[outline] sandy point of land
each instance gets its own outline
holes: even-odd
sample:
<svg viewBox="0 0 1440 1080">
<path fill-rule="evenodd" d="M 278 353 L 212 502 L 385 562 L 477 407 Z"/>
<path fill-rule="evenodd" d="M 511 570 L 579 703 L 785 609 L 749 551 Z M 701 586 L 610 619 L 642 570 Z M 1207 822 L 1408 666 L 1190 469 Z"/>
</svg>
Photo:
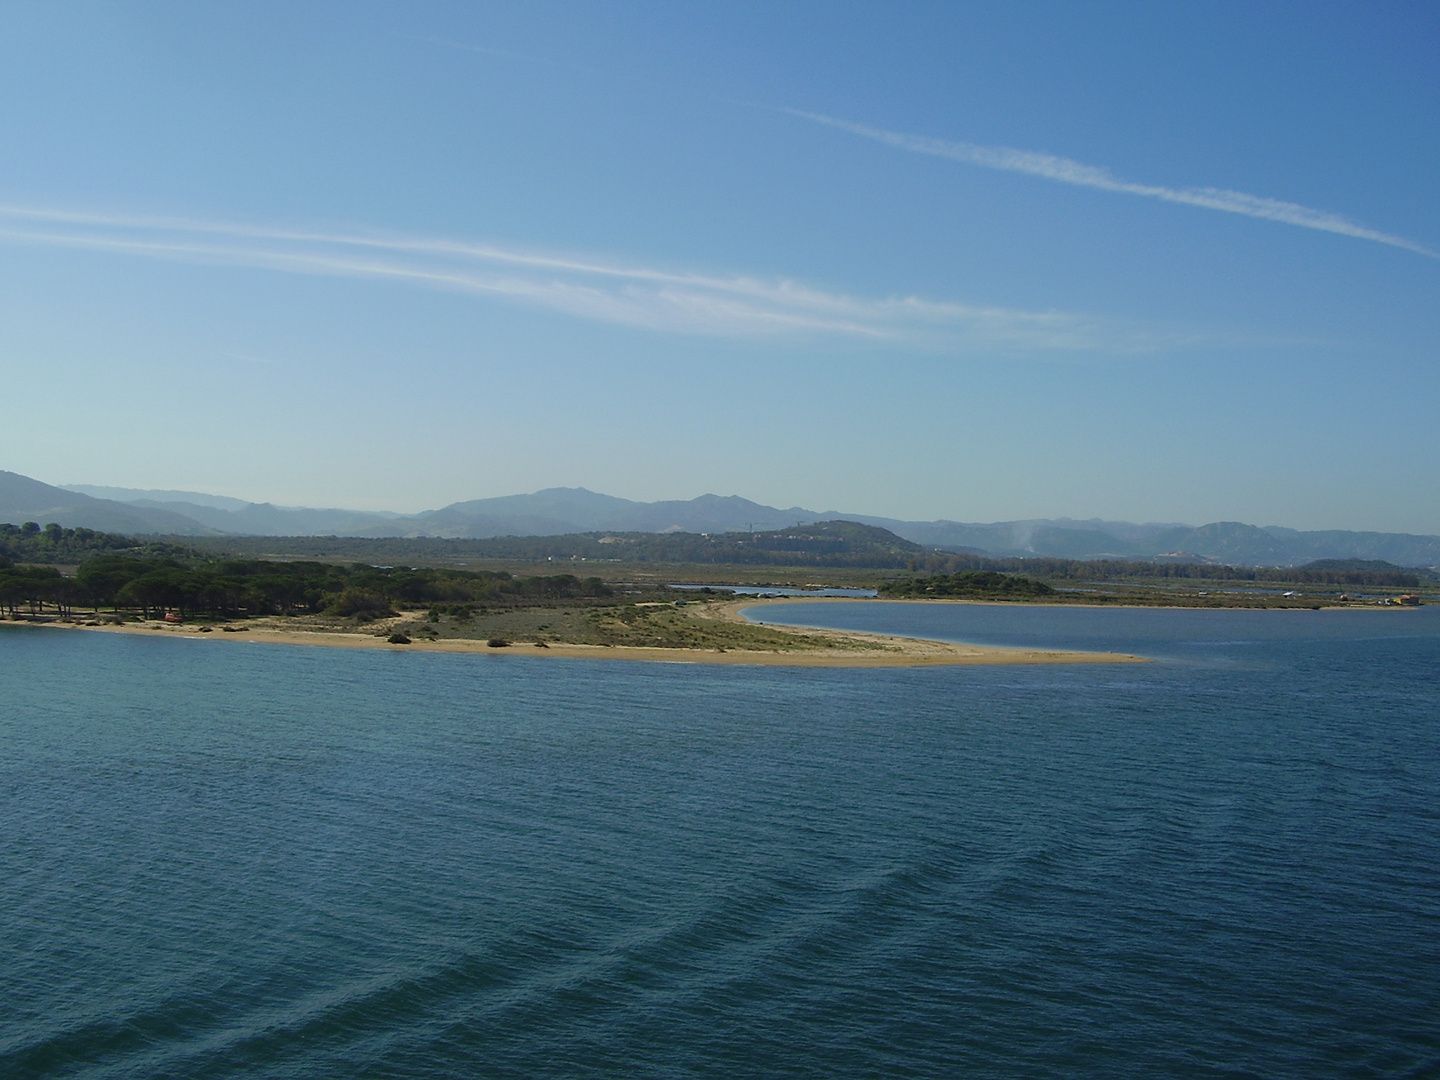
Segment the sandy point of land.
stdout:
<svg viewBox="0 0 1440 1080">
<path fill-rule="evenodd" d="M 899 653 L 887 664 L 881 662 L 873 667 L 920 667 L 932 664 L 1146 664 L 1149 659 L 1124 652 L 1082 652 L 1075 649 L 1044 649 L 1008 648 L 1003 645 L 961 645 L 946 641 L 929 641 L 923 638 L 899 638 L 895 636 L 785 625 L 785 629 L 795 629 L 809 635 L 833 636 L 844 641 L 870 642 L 878 648 L 898 649 Z M 697 615 L 701 618 L 725 619 L 729 622 L 751 622 L 743 614 L 753 608 L 767 608 L 778 603 L 877 603 L 876 599 L 859 596 L 781 596 L 777 598 L 733 599 L 709 605 Z M 953 603 L 957 600 L 908 599 L 885 601 L 889 603 Z M 847 661 L 838 659 L 837 667 L 846 667 Z"/>
<path fill-rule="evenodd" d="M 239 632 L 203 631 L 196 625 L 155 623 L 88 626 L 53 623 L 49 625 L 116 633 L 216 641 L 226 640 L 281 644 L 489 655 L 582 659 L 635 660 L 653 662 L 810 667 L 904 667 L 978 665 L 1117 663 L 1143 662 L 1145 658 L 1127 654 L 997 647 L 813 628 L 792 628 L 808 637 L 834 640 L 834 648 L 765 651 L 740 649 L 672 648 L 551 643 L 545 646 L 519 642 L 496 648 L 479 639 L 414 639 L 409 645 L 392 644 L 376 633 L 285 629 L 250 623 Z M 741 610 L 786 600 L 745 599 L 693 606 L 689 612 L 693 617 L 745 622 Z M 835 602 L 868 602 L 849 598 L 823 598 Z"/>
</svg>

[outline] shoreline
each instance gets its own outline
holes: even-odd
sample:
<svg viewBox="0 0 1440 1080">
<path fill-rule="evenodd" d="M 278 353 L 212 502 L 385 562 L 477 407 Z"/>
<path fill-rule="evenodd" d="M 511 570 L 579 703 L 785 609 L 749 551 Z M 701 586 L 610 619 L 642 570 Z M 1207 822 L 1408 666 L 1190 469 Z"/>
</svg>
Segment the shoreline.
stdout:
<svg viewBox="0 0 1440 1080">
<path fill-rule="evenodd" d="M 868 603 L 1021 607 L 1038 607 L 1062 609 L 1077 608 L 1093 610 L 1236 611 L 1377 611 L 1410 610 L 1431 604 L 1407 605 L 1376 602 L 1363 602 L 1277 605 L 1272 606 L 1175 604 L 1109 603 L 1025 599 L 1013 600 L 924 596 L 902 597 L 808 596 L 799 595 L 749 597 L 733 601 L 744 607 L 792 603 Z M 724 601 L 720 606 L 728 606 L 731 601 Z"/>
<path fill-rule="evenodd" d="M 958 644 L 924 639 L 803 627 L 807 635 L 834 639 L 850 646 L 843 650 L 813 650 L 775 651 L 549 643 L 543 646 L 518 642 L 496 648 L 479 639 L 412 640 L 411 644 L 392 644 L 376 634 L 282 629 L 248 625 L 243 631 L 202 633 L 198 627 L 152 623 L 90 626 L 74 623 L 30 623 L 60 629 L 203 640 L 227 639 L 273 644 L 449 653 L 459 655 L 514 656 L 575 659 L 820 668 L 853 668 L 1120 663 L 1146 663 L 1148 658 L 1127 654 Z M 711 612 L 696 612 L 694 617 L 746 622 L 738 609 L 782 601 L 724 601 Z M 836 600 L 853 600 L 862 598 L 825 598 Z"/>
<path fill-rule="evenodd" d="M 843 647 L 832 649 L 756 649 L 519 642 L 495 648 L 480 638 L 412 638 L 410 644 L 392 644 L 374 632 L 288 628 L 254 622 L 229 633 L 218 627 L 207 634 L 193 624 L 136 623 L 92 625 L 41 618 L 20 620 L 27 625 L 150 636 L 165 635 L 199 641 L 217 636 L 273 644 L 448 653 L 452 654 L 622 660 L 661 663 L 850 668 L 1121 663 L 1149 663 L 1151 658 L 1132 654 L 969 644 L 787 624 L 754 622 L 743 615 L 750 609 L 797 603 L 850 604 L 881 603 L 944 605 L 1017 606 L 1015 601 L 938 597 L 900 597 L 802 596 L 741 597 L 686 605 L 688 616 L 799 632 L 807 636 L 833 639 Z M 1077 604 L 1026 600 L 1019 606 L 1188 610 L 1231 610 L 1180 605 Z M 1409 610 L 1398 605 L 1328 605 L 1318 610 Z M 1275 607 L 1266 611 L 1315 610 L 1310 608 Z"/>
</svg>

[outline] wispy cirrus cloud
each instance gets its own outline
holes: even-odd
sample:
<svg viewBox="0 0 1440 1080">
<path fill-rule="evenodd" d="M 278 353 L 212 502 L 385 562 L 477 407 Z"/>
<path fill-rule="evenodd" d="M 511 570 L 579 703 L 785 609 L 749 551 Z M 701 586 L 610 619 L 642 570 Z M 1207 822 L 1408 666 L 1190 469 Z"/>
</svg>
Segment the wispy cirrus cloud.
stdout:
<svg viewBox="0 0 1440 1080">
<path fill-rule="evenodd" d="M 337 232 L 152 216 L 105 214 L 0 204 L 0 241 L 214 265 L 235 265 L 286 273 L 379 280 L 494 298 L 592 320 L 667 332 L 713 336 L 829 335 L 919 348 L 967 346 L 1006 350 L 1075 351 L 1145 351 L 1181 343 L 1177 338 L 1066 312 L 1035 312 L 908 297 L 866 298 L 814 288 L 790 280 L 741 275 L 724 276 L 659 269 L 603 258 L 546 253 L 446 238 L 406 236 L 361 231 Z"/>
<path fill-rule="evenodd" d="M 1108 170 L 1062 157 L 1003 146 L 987 146 L 890 131 L 829 116 L 793 109 L 782 109 L 784 113 L 913 152 L 997 170 L 1022 173 L 1062 183 L 1222 211 L 1389 245 L 1437 259 L 1440 254 L 1413 240 L 1372 229 L 1336 214 L 1287 202 L 1219 188 L 1175 188 L 1131 182 L 1114 177 Z"/>
</svg>

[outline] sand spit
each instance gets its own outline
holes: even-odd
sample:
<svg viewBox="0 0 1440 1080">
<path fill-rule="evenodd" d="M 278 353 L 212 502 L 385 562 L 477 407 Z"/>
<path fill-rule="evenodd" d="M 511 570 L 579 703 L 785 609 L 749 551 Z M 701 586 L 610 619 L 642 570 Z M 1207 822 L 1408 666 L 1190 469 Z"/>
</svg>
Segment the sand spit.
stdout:
<svg viewBox="0 0 1440 1080">
<path fill-rule="evenodd" d="M 923 667 L 927 666 L 1122 663 L 1145 662 L 1145 658 L 1127 654 L 980 646 L 874 634 L 803 628 L 806 636 L 835 639 L 836 648 L 762 651 L 742 649 L 675 648 L 583 644 L 518 642 L 495 648 L 483 640 L 448 638 L 437 640 L 413 639 L 411 644 L 392 644 L 372 631 L 346 632 L 284 629 L 250 623 L 240 632 L 202 631 L 198 625 L 157 623 L 89 626 L 49 623 L 53 627 L 135 635 L 180 637 L 201 641 L 234 641 L 294 645 L 551 658 L 625 660 L 654 662 L 809 667 Z M 740 611 L 778 601 L 746 599 L 692 608 L 694 617 L 746 622 Z M 839 602 L 864 602 L 838 598 Z"/>
</svg>

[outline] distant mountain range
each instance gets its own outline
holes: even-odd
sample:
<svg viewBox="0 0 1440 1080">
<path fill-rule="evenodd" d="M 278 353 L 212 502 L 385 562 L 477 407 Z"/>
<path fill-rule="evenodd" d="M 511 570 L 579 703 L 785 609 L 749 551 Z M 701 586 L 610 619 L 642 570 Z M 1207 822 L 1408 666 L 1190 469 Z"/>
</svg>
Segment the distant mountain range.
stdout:
<svg viewBox="0 0 1440 1080">
<path fill-rule="evenodd" d="M 406 535 L 388 532 L 372 533 L 363 531 L 396 520 L 405 520 L 402 515 L 378 512 L 283 507 L 188 491 L 145 490 L 83 485 L 70 485 L 56 490 L 84 496 L 95 502 L 123 505 L 131 510 L 153 511 L 186 518 L 189 526 L 183 530 L 156 528 L 151 532 L 177 532 L 183 535 L 207 534 L 211 532 L 247 535 Z M 4 499 L 0 494 L 0 516 L 3 516 Z M 69 525 L 67 521 L 56 518 L 58 524 Z M 87 503 L 87 513 L 96 509 Z M 0 493 L 5 489 L 0 479 Z"/>
<path fill-rule="evenodd" d="M 599 494 L 580 488 L 551 488 L 536 493 L 466 501 L 414 515 L 330 509 L 281 507 L 194 492 L 142 490 L 84 485 L 54 486 L 11 472 L 0 471 L 0 523 L 32 521 L 131 534 L 202 535 L 409 537 L 486 538 L 500 536 L 542 536 L 600 532 L 658 532 L 717 533 L 775 530 L 813 522 L 846 520 L 881 527 L 924 547 L 992 555 L 1209 561 L 1252 566 L 1293 566 L 1324 558 L 1382 560 L 1402 566 L 1440 566 L 1440 536 L 1331 530 L 1310 532 L 1222 521 L 1202 526 L 1049 519 L 980 524 L 949 521 L 914 522 L 864 515 L 766 506 L 735 496 L 704 495 L 695 499 L 645 503 Z"/>
</svg>

